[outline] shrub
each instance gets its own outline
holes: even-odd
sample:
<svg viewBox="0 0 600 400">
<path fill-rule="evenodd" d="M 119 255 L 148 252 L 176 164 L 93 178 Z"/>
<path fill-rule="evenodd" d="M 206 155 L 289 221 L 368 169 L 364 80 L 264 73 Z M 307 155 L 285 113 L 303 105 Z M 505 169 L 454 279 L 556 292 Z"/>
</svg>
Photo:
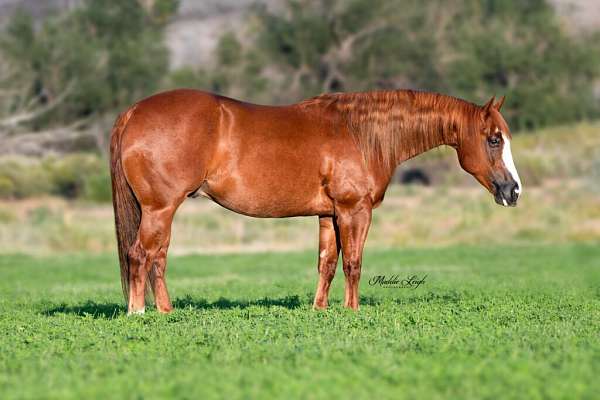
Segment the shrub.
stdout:
<svg viewBox="0 0 600 400">
<path fill-rule="evenodd" d="M 96 156 L 92 155 L 74 154 L 58 159 L 47 159 L 43 163 L 50 172 L 50 176 L 52 187 L 51 193 L 70 199 L 79 198 L 86 198 L 86 193 L 93 197 L 97 195 L 101 197 L 98 184 L 91 184 L 87 181 L 94 180 L 98 180 L 98 176 L 107 175 L 107 167 L 106 162 Z M 105 180 L 106 183 L 110 190 L 108 180 Z"/>
<path fill-rule="evenodd" d="M 107 167 L 98 172 L 91 175 L 84 180 L 83 197 L 86 200 L 96 202 L 110 202 L 112 198 L 111 183 Z"/>
<path fill-rule="evenodd" d="M 19 199 L 38 195 L 48 193 L 50 186 L 47 171 L 41 167 L 39 163 L 25 159 L 11 158 L 0 162 L 0 180 L 3 188 L 0 192 L 0 197 L 5 198 L 14 198 Z"/>
<path fill-rule="evenodd" d="M 15 186 L 12 180 L 5 176 L 0 176 L 0 198 L 12 198 L 14 193 L 15 187 Z"/>
<path fill-rule="evenodd" d="M 42 160 L 19 158 L 0 159 L 0 198 L 7 199 L 18 199 L 50 194 L 70 199 L 81 199 L 96 202 L 107 202 L 111 200 L 111 185 L 107 162 L 99 156 L 91 154 L 74 154 L 59 158 L 51 157 Z"/>
</svg>

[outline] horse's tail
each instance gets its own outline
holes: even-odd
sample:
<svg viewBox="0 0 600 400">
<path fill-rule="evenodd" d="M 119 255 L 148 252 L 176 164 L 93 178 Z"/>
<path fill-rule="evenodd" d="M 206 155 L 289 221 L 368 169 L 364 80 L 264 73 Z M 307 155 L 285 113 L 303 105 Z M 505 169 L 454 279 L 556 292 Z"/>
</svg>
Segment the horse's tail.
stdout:
<svg viewBox="0 0 600 400">
<path fill-rule="evenodd" d="M 128 251 L 135 242 L 141 219 L 141 211 L 140 206 L 134 194 L 125 177 L 121 161 L 121 140 L 122 134 L 135 108 L 135 105 L 123 113 L 118 117 L 111 132 L 110 147 L 110 169 L 112 185 L 112 197 L 114 210 L 116 233 L 117 238 L 122 288 L 126 303 L 129 297 L 129 266 Z"/>
</svg>

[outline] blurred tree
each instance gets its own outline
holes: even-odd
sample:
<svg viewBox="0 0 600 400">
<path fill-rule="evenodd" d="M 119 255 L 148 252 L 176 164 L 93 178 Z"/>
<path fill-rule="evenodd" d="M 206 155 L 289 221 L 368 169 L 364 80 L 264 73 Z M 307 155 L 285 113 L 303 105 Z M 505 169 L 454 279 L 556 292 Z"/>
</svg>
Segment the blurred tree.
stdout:
<svg viewBox="0 0 600 400">
<path fill-rule="evenodd" d="M 450 89 L 458 95 L 481 100 L 492 93 L 505 94 L 508 100 L 505 113 L 515 129 L 533 129 L 538 127 L 598 116 L 598 102 L 593 93 L 593 83 L 600 75 L 600 54 L 597 42 L 585 37 L 574 37 L 567 35 L 561 27 L 552 7 L 543 0 L 520 1 L 516 0 L 469 1 L 457 16 L 454 28 L 448 32 L 450 46 L 457 54 L 447 65 L 446 80 Z"/>
<path fill-rule="evenodd" d="M 232 46 L 230 36 L 225 35 L 217 51 L 220 63 L 217 69 L 208 72 L 208 81 L 227 82 L 217 88 L 228 94 L 240 93 L 252 99 L 267 102 L 290 102 L 324 92 L 400 88 L 413 88 L 445 92 L 481 103 L 494 94 L 506 94 L 508 100 L 505 110 L 513 129 L 526 129 L 598 116 L 598 101 L 593 96 L 593 83 L 600 75 L 600 50 L 591 38 L 569 36 L 562 28 L 551 6 L 544 0 L 521 1 L 517 0 L 436 0 L 425 2 L 414 0 L 288 0 L 285 12 L 274 13 L 263 7 L 255 8 L 248 30 L 257 38 L 242 49 L 226 50 Z M 269 84 L 256 84 L 266 80 Z"/>
<path fill-rule="evenodd" d="M 257 101 L 261 101 L 261 94 L 265 95 L 264 100 L 272 103 L 271 92 L 266 90 L 268 78 L 263 75 L 265 65 L 257 52 L 246 52 L 238 38 L 233 32 L 229 31 L 221 36 L 215 49 L 215 65 L 204 68 L 196 69 L 188 67 L 182 68 L 171 72 L 168 81 L 170 87 L 181 87 L 198 88 L 235 97 L 251 98 Z"/>
<path fill-rule="evenodd" d="M 450 93 L 481 104 L 493 94 L 507 94 L 506 113 L 514 130 L 525 129 L 599 116 L 598 99 L 593 96 L 593 84 L 600 74 L 600 34 L 571 36 L 566 33 L 546 0 L 446 0 L 288 0 L 283 11 L 274 12 L 265 7 L 255 7 L 248 20 L 247 31 L 225 32 L 219 41 L 214 55 L 215 65 L 196 70 L 188 68 L 167 74 L 167 53 L 163 39 L 164 26 L 177 9 L 180 0 L 82 0 L 81 6 L 69 13 L 49 18 L 36 28 L 28 15 L 18 11 L 0 36 L 0 134 L 22 126 L 30 130 L 47 129 L 52 126 L 78 124 L 82 120 L 105 121 L 103 117 L 165 86 L 191 86 L 264 103 L 292 102 L 324 92 L 403 88 L 412 88 Z M 99 149 L 105 145 L 103 137 L 98 136 Z"/>
<path fill-rule="evenodd" d="M 0 87 L 24 88 L 10 96 L 0 97 L 6 118 L 0 117 L 0 126 L 6 128 L 24 125 L 31 130 L 54 125 L 69 124 L 82 119 L 97 116 L 123 107 L 159 88 L 168 66 L 168 55 L 162 36 L 166 16 L 176 10 L 177 0 L 156 0 L 149 12 L 136 0 L 86 0 L 80 7 L 69 13 L 48 18 L 39 29 L 34 28 L 32 19 L 22 12 L 17 12 L 0 39 L 0 50 L 5 71 L 11 71 L 0 84 Z M 101 139 L 98 146 L 105 145 Z"/>
<path fill-rule="evenodd" d="M 440 22 L 437 5 L 430 5 L 416 0 L 394 1 L 372 0 L 289 0 L 285 13 L 272 13 L 265 7 L 256 7 L 248 29 L 257 37 L 248 48 L 243 49 L 242 66 L 238 66 L 236 74 L 225 74 L 232 91 L 250 84 L 253 88 L 241 91 L 253 98 L 264 101 L 289 102 L 324 92 L 405 87 L 420 88 L 427 87 L 435 82 L 435 88 L 444 87 L 435 57 L 438 53 L 437 41 L 441 28 L 434 26 Z M 269 80 L 269 85 L 255 85 L 261 81 L 257 76 Z"/>
</svg>

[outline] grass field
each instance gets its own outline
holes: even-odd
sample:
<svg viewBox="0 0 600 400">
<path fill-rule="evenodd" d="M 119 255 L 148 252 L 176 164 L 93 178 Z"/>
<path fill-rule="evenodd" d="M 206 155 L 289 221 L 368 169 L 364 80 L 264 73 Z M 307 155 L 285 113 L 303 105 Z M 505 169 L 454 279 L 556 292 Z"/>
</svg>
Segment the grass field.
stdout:
<svg viewBox="0 0 600 400">
<path fill-rule="evenodd" d="M 518 247 L 502 246 L 398 250 L 367 250 L 361 285 L 362 305 L 358 314 L 342 308 L 343 277 L 339 270 L 332 291 L 332 307 L 323 313 L 310 310 L 316 278 L 315 253 L 299 253 L 172 257 L 168 279 L 177 310 L 167 316 L 151 311 L 142 316 L 126 317 L 118 281 L 115 256 L 0 256 L 0 399 L 25 398 L 209 398 L 458 398 L 592 399 L 600 392 L 600 245 L 571 245 Z M 373 275 L 426 276 L 425 283 L 416 289 L 384 288 L 367 283 Z"/>
</svg>

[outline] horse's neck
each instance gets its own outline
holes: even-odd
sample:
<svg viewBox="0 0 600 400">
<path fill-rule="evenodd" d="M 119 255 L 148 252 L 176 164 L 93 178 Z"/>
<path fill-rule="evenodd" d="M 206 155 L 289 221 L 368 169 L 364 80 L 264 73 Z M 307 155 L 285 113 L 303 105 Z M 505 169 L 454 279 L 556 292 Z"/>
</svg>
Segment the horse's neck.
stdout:
<svg viewBox="0 0 600 400">
<path fill-rule="evenodd" d="M 425 113 L 418 111 L 415 115 L 408 118 L 413 118 L 418 121 L 413 124 L 407 124 L 406 128 L 397 130 L 394 134 L 398 135 L 397 146 L 395 150 L 396 156 L 396 166 L 405 161 L 442 145 L 456 146 L 458 141 L 456 131 L 452 129 L 452 121 L 449 121 L 450 116 L 441 111 L 429 111 Z"/>
<path fill-rule="evenodd" d="M 379 171 L 385 171 L 391 175 L 398 164 L 440 145 L 457 146 L 459 138 L 457 132 L 464 130 L 466 126 L 471 124 L 478 110 L 477 106 L 459 99 L 434 93 L 417 92 L 400 90 L 392 91 L 324 95 L 311 100 L 305 104 L 320 104 L 336 110 L 355 138 L 367 162 L 377 164 Z"/>
<path fill-rule="evenodd" d="M 397 166 L 403 162 L 440 146 L 445 145 L 456 147 L 459 139 L 457 132 L 456 113 L 442 109 L 443 110 L 431 110 L 415 109 L 406 114 L 402 123 L 397 124 L 391 121 L 388 127 L 391 131 L 389 134 L 396 137 L 393 142 L 394 148 L 388 148 L 393 153 L 388 157 L 393 159 L 393 163 L 388 163 L 387 168 L 383 167 L 391 176 Z"/>
</svg>

